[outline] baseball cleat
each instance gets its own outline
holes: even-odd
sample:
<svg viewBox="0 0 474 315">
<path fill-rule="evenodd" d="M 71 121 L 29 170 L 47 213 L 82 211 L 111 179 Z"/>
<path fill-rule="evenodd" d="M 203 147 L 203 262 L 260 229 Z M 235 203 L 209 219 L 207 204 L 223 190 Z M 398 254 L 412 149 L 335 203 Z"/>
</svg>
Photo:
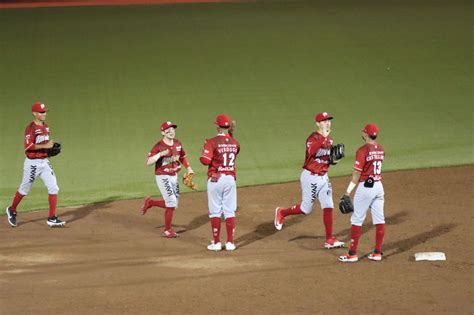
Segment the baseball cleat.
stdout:
<svg viewBox="0 0 474 315">
<path fill-rule="evenodd" d="M 377 261 L 381 261 L 382 259 L 383 253 L 379 253 L 371 252 L 373 253 L 369 254 L 368 259 L 370 260 Z"/>
<path fill-rule="evenodd" d="M 16 227 L 17 226 L 16 219 L 16 213 L 12 211 L 10 207 L 7 207 L 6 210 L 7 218 L 9 223 L 12 227 Z"/>
<path fill-rule="evenodd" d="M 225 247 L 226 250 L 228 251 L 232 251 L 236 249 L 236 245 L 234 243 L 230 242 L 226 242 Z"/>
<path fill-rule="evenodd" d="M 358 256 L 356 255 L 352 255 L 346 254 L 348 255 L 339 256 L 338 259 L 341 262 L 357 262 L 358 260 Z"/>
<path fill-rule="evenodd" d="M 141 209 L 142 215 L 145 215 L 147 213 L 148 209 L 152 207 L 151 205 L 151 201 L 152 201 L 151 197 L 147 197 L 144 199 L 144 203 Z"/>
<path fill-rule="evenodd" d="M 333 237 L 329 239 L 324 243 L 324 247 L 327 249 L 340 248 L 345 246 L 344 242 L 339 241 L 334 237 Z"/>
<path fill-rule="evenodd" d="M 281 230 L 283 225 L 284 218 L 282 214 L 281 213 L 281 208 L 279 207 L 278 206 L 275 210 L 275 214 L 274 223 L 275 227 L 277 230 Z"/>
<path fill-rule="evenodd" d="M 48 226 L 53 227 L 63 227 L 66 223 L 66 222 L 61 220 L 57 217 L 58 216 L 48 217 L 47 222 Z"/>
<path fill-rule="evenodd" d="M 222 250 L 222 246 L 220 242 L 214 243 L 214 241 L 212 241 L 210 245 L 207 246 L 207 249 L 211 251 L 220 251 Z"/>
<path fill-rule="evenodd" d="M 175 238 L 179 237 L 179 233 L 178 235 L 173 229 L 168 229 L 170 230 L 163 230 L 162 235 L 163 237 L 168 238 Z"/>
</svg>

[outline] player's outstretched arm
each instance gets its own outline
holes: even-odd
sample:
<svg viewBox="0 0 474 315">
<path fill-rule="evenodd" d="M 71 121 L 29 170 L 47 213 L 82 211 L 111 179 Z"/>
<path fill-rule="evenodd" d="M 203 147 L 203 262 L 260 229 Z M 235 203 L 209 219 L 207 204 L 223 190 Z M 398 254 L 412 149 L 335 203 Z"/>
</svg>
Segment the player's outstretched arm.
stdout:
<svg viewBox="0 0 474 315">
<path fill-rule="evenodd" d="M 350 196 L 350 195 L 352 191 L 355 187 L 359 181 L 361 174 L 361 172 L 356 170 L 353 170 L 352 177 L 345 194 L 346 195 Z"/>
</svg>

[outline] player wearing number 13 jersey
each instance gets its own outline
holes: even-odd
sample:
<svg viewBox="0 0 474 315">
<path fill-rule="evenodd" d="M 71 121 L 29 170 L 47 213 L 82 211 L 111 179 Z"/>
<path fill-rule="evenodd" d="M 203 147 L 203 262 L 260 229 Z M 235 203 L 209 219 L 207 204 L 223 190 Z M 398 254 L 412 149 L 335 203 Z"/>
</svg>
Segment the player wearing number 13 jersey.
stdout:
<svg viewBox="0 0 474 315">
<path fill-rule="evenodd" d="M 220 240 L 221 216 L 224 215 L 227 233 L 227 241 L 225 245 L 226 250 L 231 251 L 236 248 L 233 240 L 235 229 L 235 213 L 237 206 L 236 173 L 236 158 L 240 151 L 240 144 L 229 132 L 232 122 L 230 117 L 226 115 L 217 115 L 215 122 L 217 129 L 217 136 L 211 139 L 206 140 L 200 159 L 201 163 L 208 166 L 208 180 L 207 187 L 209 216 L 211 223 L 213 238 L 212 242 L 207 248 L 212 251 L 219 251 L 223 249 Z"/>
<path fill-rule="evenodd" d="M 378 261 L 382 260 L 382 254 L 381 250 L 385 232 L 384 205 L 384 189 L 381 181 L 382 177 L 382 166 L 385 154 L 383 147 L 375 141 L 379 132 L 379 128 L 374 124 L 368 124 L 362 130 L 362 134 L 365 144 L 357 150 L 355 163 L 352 178 L 346 191 L 346 195 L 350 196 L 351 191 L 357 186 L 356 192 L 354 198 L 354 211 L 351 217 L 351 245 L 348 254 L 338 258 L 343 262 L 354 262 L 358 261 L 357 250 L 359 239 L 361 235 L 361 228 L 369 208 L 371 209 L 373 225 L 376 225 L 376 242 L 374 251 L 367 257 L 371 260 Z"/>
</svg>

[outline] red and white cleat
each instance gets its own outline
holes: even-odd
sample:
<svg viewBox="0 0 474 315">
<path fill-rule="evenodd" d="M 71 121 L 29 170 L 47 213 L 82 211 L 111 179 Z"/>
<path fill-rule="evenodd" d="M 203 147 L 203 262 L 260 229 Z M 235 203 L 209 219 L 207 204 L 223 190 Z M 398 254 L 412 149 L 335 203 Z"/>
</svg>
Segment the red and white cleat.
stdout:
<svg viewBox="0 0 474 315">
<path fill-rule="evenodd" d="M 333 237 L 329 239 L 324 243 L 324 247 L 327 249 L 340 248 L 345 246 L 344 242 L 339 241 L 334 237 Z"/>
<path fill-rule="evenodd" d="M 152 201 L 151 197 L 147 197 L 144 199 L 144 203 L 141 209 L 142 216 L 143 214 L 144 216 L 147 212 L 149 208 L 150 209 L 152 207 L 151 205 L 151 201 Z"/>
<path fill-rule="evenodd" d="M 278 206 L 275 210 L 274 225 L 277 230 L 281 230 L 283 225 L 284 217 L 281 213 L 281 210 L 283 210 L 279 207 Z"/>
<path fill-rule="evenodd" d="M 358 256 L 356 255 L 352 255 L 346 254 L 348 255 L 339 256 L 338 259 L 341 262 L 351 262 L 351 263 L 359 261 L 358 260 Z"/>
<path fill-rule="evenodd" d="M 382 259 L 383 254 L 382 253 L 378 253 L 372 252 L 373 253 L 369 254 L 368 259 L 370 260 L 377 261 L 381 261 Z"/>
<path fill-rule="evenodd" d="M 178 235 L 173 229 L 168 229 L 170 230 L 163 230 L 162 235 L 163 237 L 168 238 L 175 238 L 179 237 L 179 233 Z"/>
</svg>

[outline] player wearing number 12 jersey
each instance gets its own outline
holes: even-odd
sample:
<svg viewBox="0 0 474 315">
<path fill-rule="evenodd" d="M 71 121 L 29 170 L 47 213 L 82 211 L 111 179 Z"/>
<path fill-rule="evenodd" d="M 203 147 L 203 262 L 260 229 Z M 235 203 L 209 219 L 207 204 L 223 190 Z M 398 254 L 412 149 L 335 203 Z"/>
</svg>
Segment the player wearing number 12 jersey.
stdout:
<svg viewBox="0 0 474 315">
<path fill-rule="evenodd" d="M 345 194 L 349 196 L 353 189 L 357 186 L 356 192 L 354 198 L 354 211 L 351 217 L 351 244 L 348 254 L 339 257 L 339 261 L 344 262 L 358 262 L 357 250 L 359 239 L 361 235 L 361 229 L 369 207 L 371 210 L 373 223 L 376 227 L 376 242 L 374 251 L 367 257 L 371 260 L 379 262 L 382 258 L 382 254 L 381 250 L 385 233 L 384 204 L 384 189 L 381 181 L 382 177 L 382 166 L 385 154 L 383 147 L 375 141 L 379 132 L 379 128 L 374 124 L 368 124 L 362 130 L 362 134 L 365 144 L 357 150 L 355 163 L 352 178 Z"/>
<path fill-rule="evenodd" d="M 217 115 L 215 122 L 217 129 L 217 136 L 211 139 L 206 140 L 200 159 L 201 163 L 208 166 L 208 180 L 207 187 L 209 216 L 211 223 L 213 238 L 212 242 L 207 248 L 212 251 L 219 251 L 223 249 L 220 240 L 221 217 L 224 215 L 227 234 L 227 240 L 224 248 L 229 251 L 235 250 L 236 247 L 233 240 L 235 229 L 235 213 L 237 206 L 236 173 L 236 158 L 240 151 L 240 144 L 229 132 L 232 122 L 230 117 L 226 115 Z"/>
</svg>

